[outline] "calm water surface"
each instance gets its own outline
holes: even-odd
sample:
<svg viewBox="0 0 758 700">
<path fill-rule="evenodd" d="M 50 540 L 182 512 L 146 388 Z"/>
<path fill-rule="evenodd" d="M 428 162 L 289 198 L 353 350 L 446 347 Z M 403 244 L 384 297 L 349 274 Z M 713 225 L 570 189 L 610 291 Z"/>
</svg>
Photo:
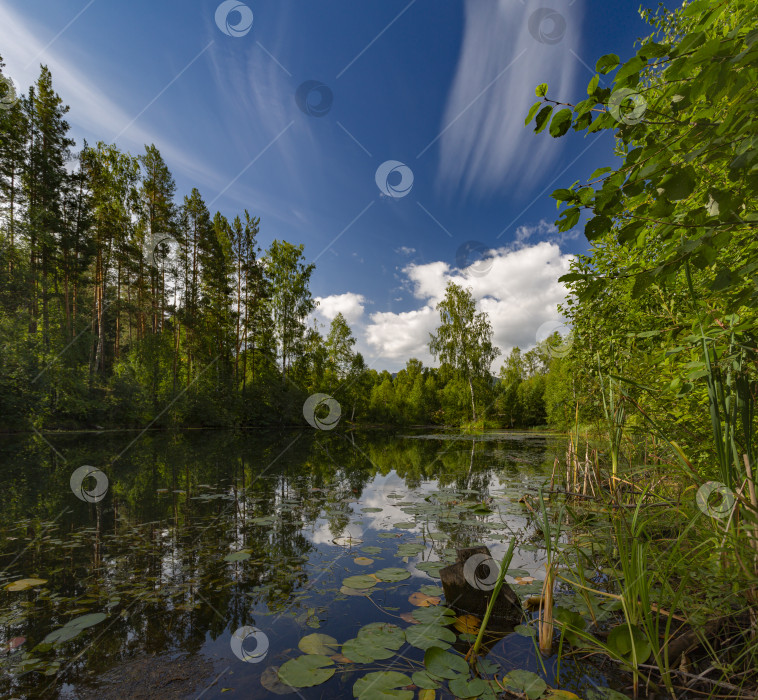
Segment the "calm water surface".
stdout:
<svg viewBox="0 0 758 700">
<path fill-rule="evenodd" d="M 522 599 L 540 592 L 545 554 L 538 524 L 518 499 L 549 479 L 554 457 L 566 451 L 561 437 L 522 433 L 491 433 L 475 438 L 444 433 L 328 432 L 294 430 L 274 433 L 257 431 L 194 431 L 175 433 L 99 433 L 0 438 L 4 475 L 0 537 L 0 693 L 1 697 L 122 698 L 276 698 L 283 689 L 271 684 L 277 666 L 300 655 L 299 640 L 317 631 L 344 643 L 368 623 L 381 622 L 408 628 L 412 593 L 441 594 L 438 569 L 455 559 L 455 548 L 486 543 L 499 561 L 513 536 L 518 542 L 507 580 Z M 515 632 L 492 643 L 488 658 L 499 666 L 498 676 L 518 668 L 539 672 L 548 683 L 580 694 L 609 682 L 588 662 L 539 657 L 532 638 Z M 389 669 L 409 674 L 423 667 L 423 650 L 407 644 L 387 661 L 361 665 L 337 662 L 337 671 L 327 683 L 289 693 L 294 698 L 351 698 L 354 683 L 368 672 Z M 76 498 L 70 484 L 71 473 L 82 465 L 95 465 L 108 477 L 107 494 L 95 504 Z M 342 587 L 345 578 L 373 573 L 389 567 L 403 569 L 402 580 L 377 582 L 364 597 Z M 234 650 L 233 634 L 245 625 L 256 631 Z M 31 578 L 44 581 L 23 590 L 6 590 L 14 581 Z M 435 697 L 454 697 L 443 686 Z M 454 646 L 466 653 L 466 636 Z M 69 622 L 68 632 L 50 636 Z"/>
</svg>

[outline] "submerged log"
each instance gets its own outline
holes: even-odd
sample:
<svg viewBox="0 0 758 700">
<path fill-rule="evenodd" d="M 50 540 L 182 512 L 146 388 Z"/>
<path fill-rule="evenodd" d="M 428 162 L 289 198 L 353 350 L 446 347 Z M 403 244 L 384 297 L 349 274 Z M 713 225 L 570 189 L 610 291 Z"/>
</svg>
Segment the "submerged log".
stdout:
<svg viewBox="0 0 758 700">
<path fill-rule="evenodd" d="M 486 546 L 457 549 L 457 562 L 439 571 L 447 605 L 460 613 L 471 614 L 483 618 L 489 603 L 498 574 L 498 566 Z M 504 582 L 493 608 L 487 628 L 493 632 L 508 632 L 522 620 L 523 609 L 519 598 L 506 582 Z"/>
</svg>

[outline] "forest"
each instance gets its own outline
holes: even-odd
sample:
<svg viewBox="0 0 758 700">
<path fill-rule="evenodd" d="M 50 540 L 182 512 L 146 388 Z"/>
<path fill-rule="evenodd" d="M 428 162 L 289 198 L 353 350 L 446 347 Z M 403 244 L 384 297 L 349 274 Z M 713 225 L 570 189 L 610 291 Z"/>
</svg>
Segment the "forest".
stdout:
<svg viewBox="0 0 758 700">
<path fill-rule="evenodd" d="M 301 424 L 304 399 L 316 391 L 335 395 L 347 420 L 357 424 L 458 425 L 478 420 L 494 427 L 528 427 L 563 422 L 568 405 L 557 401 L 546 407 L 545 394 L 557 367 L 548 342 L 525 352 L 516 347 L 503 364 L 499 378 L 491 376 L 490 362 L 467 368 L 452 361 L 430 369 L 412 357 L 397 375 L 367 367 L 342 313 L 322 332 L 308 320 L 317 303 L 308 288 L 315 265 L 306 261 L 304 246 L 277 239 L 263 252 L 258 245 L 261 220 L 246 210 L 231 221 L 217 211 L 212 215 L 197 188 L 180 198 L 172 175 L 155 144 L 136 157 L 103 142 L 77 150 L 65 118 L 69 109 L 55 90 L 51 73 L 45 65 L 28 95 L 6 95 L 7 108 L 0 110 L 0 127 L 3 137 L 0 153 L 0 291 L 3 346 L 0 352 L 0 424 L 7 430 L 137 427 L 221 427 Z M 2 86 L 12 90 L 12 82 L 4 78 Z M 473 307 L 465 311 L 473 324 Z"/>
</svg>

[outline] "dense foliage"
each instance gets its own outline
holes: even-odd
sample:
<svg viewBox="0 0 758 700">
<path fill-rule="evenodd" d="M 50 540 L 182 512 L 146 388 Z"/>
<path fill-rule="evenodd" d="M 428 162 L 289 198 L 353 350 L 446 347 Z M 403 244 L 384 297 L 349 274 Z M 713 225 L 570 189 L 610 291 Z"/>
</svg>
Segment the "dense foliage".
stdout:
<svg viewBox="0 0 758 700">
<path fill-rule="evenodd" d="M 367 367 L 344 316 L 338 314 L 325 334 L 308 322 L 316 305 L 309 288 L 314 265 L 306 262 L 303 246 L 275 239 L 265 252 L 259 248 L 260 220 L 246 211 L 231 220 L 217 212 L 212 215 L 197 188 L 178 201 L 174 179 L 156 146 L 146 146 L 144 155 L 134 156 L 104 142 L 75 151 L 65 117 L 68 109 L 54 90 L 51 73 L 45 66 L 28 95 L 18 97 L 0 69 L 0 276 L 0 424 L 4 429 L 159 426 L 209 426 L 302 424 L 303 401 L 314 391 L 334 394 L 347 420 L 366 423 L 417 424 L 456 424 L 478 418 L 502 426 L 541 425 L 546 420 L 539 379 L 548 365 L 534 361 L 507 375 L 507 384 L 490 377 L 489 368 L 496 355 L 487 318 L 475 312 L 470 292 L 454 286 L 449 292 L 466 306 L 464 348 L 445 340 L 445 311 L 439 330 L 441 369 L 425 368 L 414 358 L 396 376 Z M 519 390 L 521 382 L 532 382 L 529 389 Z"/>
</svg>

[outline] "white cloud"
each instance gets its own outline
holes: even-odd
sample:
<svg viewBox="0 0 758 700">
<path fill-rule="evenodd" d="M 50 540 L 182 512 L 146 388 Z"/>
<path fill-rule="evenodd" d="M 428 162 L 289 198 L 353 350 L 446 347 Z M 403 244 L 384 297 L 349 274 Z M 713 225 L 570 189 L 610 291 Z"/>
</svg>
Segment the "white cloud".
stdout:
<svg viewBox="0 0 758 700">
<path fill-rule="evenodd" d="M 511 0 L 467 0 L 465 7 L 465 26 L 460 57 L 441 126 L 438 186 L 447 193 L 461 190 L 464 194 L 474 190 L 481 196 L 499 191 L 508 183 L 527 188 L 548 169 L 559 154 L 561 145 L 544 133 L 537 135 L 524 126 L 524 118 L 531 104 L 536 101 L 534 90 L 537 83 L 548 82 L 552 98 L 570 97 L 577 71 L 586 71 L 575 54 L 579 51 L 579 28 L 581 20 L 581 3 L 561 9 L 552 19 L 544 18 L 540 29 L 558 38 L 565 23 L 565 33 L 559 41 L 543 43 L 537 40 L 530 31 L 529 20 L 536 11 L 547 12 L 536 3 Z"/>
<path fill-rule="evenodd" d="M 409 256 L 415 253 L 416 249 L 411 247 L 403 246 L 402 246 L 395 250 L 395 252 L 404 255 Z"/>
<path fill-rule="evenodd" d="M 568 272 L 571 256 L 562 254 L 557 243 L 543 241 L 530 246 L 494 249 L 491 253 L 491 268 L 483 275 L 479 263 L 460 270 L 450 267 L 446 262 L 434 262 L 420 265 L 410 264 L 403 271 L 412 287 L 414 296 L 425 302 L 421 308 L 400 313 L 378 312 L 371 314 L 365 329 L 365 340 L 377 356 L 402 367 L 409 357 L 417 357 L 427 364 L 434 364 L 428 349 L 429 333 L 435 330 L 439 322 L 436 304 L 443 298 L 448 280 L 471 288 L 479 310 L 487 312 L 493 328 L 494 342 L 504 353 L 493 363 L 493 371 L 497 370 L 506 354 L 515 346 L 526 349 L 536 344 L 537 331 L 544 322 L 561 319 L 556 306 L 565 299 L 565 286 L 557 281 L 560 276 Z"/>
<path fill-rule="evenodd" d="M 324 322 L 329 323 L 336 317 L 338 313 L 342 313 L 349 325 L 360 322 L 363 316 L 366 300 L 364 296 L 356 293 L 349 292 L 342 294 L 314 298 L 320 303 L 316 310 L 316 315 Z"/>
</svg>

